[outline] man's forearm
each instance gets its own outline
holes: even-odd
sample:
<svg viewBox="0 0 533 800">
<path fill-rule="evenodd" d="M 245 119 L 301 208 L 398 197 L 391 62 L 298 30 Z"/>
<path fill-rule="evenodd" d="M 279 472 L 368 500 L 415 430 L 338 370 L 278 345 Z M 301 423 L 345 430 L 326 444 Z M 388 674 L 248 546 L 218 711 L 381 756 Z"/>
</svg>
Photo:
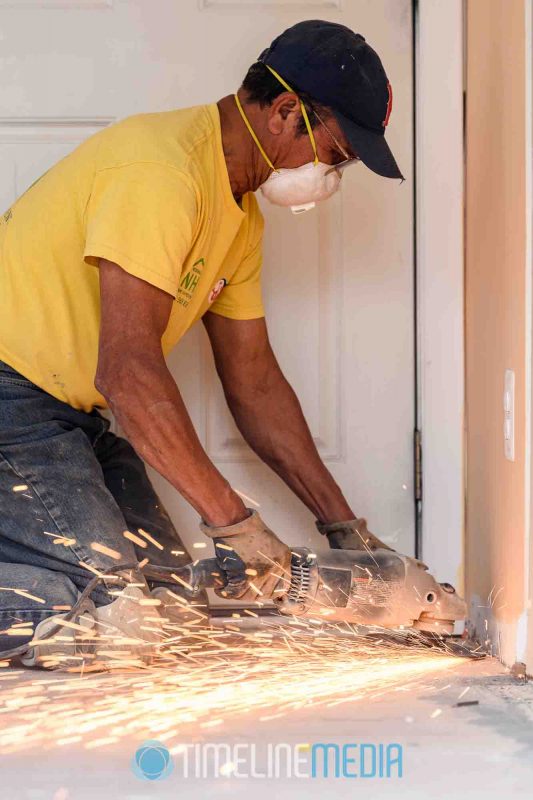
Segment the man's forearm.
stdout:
<svg viewBox="0 0 533 800">
<path fill-rule="evenodd" d="M 169 481 L 198 512 L 207 523 L 214 526 L 233 524 L 245 518 L 247 513 L 242 501 L 210 460 L 202 446 L 195 431 L 179 391 L 162 357 L 147 353 L 129 357 L 98 373 L 96 386 L 104 395 L 118 422 L 139 455 Z"/>
<path fill-rule="evenodd" d="M 241 383 L 237 391 L 225 390 L 228 404 L 241 433 L 259 457 L 275 471 L 321 522 L 345 521 L 354 518 L 354 514 L 333 477 L 322 461 L 315 445 L 297 397 L 277 365 L 273 365 L 261 379 L 245 385 Z"/>
</svg>

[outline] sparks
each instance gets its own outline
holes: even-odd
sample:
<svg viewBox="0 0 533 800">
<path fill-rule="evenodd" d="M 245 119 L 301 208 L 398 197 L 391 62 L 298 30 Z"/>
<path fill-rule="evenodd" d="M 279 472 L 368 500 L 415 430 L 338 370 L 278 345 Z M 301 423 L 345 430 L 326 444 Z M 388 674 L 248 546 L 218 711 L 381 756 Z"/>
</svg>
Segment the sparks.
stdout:
<svg viewBox="0 0 533 800">
<path fill-rule="evenodd" d="M 116 659 L 107 672 L 96 672 L 97 666 L 87 659 L 71 672 L 39 673 L 9 671 L 0 676 L 6 679 L 1 696 L 0 754 L 20 752 L 33 748 L 52 749 L 81 744 L 86 750 L 99 749 L 124 740 L 151 737 L 164 740 L 172 753 L 180 746 L 179 740 L 197 731 L 223 727 L 228 720 L 245 714 L 256 723 L 289 716 L 302 707 L 329 707 L 384 695 L 388 690 L 432 690 L 431 679 L 461 662 L 457 658 L 425 648 L 407 648 L 399 644 L 372 641 L 353 628 L 318 620 L 279 620 L 246 610 L 248 618 L 222 620 L 216 627 L 200 619 L 192 625 L 165 622 L 160 653 L 150 668 L 126 652 L 110 636 L 108 654 Z M 84 631 L 88 641 L 96 633 Z"/>
<path fill-rule="evenodd" d="M 91 543 L 91 549 L 102 554 L 106 555 L 111 558 L 115 560 L 120 560 L 122 557 L 121 553 L 98 542 Z"/>
<path fill-rule="evenodd" d="M 164 549 L 163 545 L 162 545 L 147 532 L 141 528 L 138 528 L 138 533 L 157 548 L 162 551 Z"/>
</svg>

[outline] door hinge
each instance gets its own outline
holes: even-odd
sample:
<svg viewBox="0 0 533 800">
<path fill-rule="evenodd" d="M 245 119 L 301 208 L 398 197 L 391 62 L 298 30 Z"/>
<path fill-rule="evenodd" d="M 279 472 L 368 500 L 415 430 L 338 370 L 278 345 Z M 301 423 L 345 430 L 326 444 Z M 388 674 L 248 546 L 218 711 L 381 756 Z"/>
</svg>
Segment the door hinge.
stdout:
<svg viewBox="0 0 533 800">
<path fill-rule="evenodd" d="M 421 431 L 415 428 L 414 435 L 414 454 L 415 476 L 415 501 L 420 502 L 422 501 L 422 454 Z"/>
</svg>

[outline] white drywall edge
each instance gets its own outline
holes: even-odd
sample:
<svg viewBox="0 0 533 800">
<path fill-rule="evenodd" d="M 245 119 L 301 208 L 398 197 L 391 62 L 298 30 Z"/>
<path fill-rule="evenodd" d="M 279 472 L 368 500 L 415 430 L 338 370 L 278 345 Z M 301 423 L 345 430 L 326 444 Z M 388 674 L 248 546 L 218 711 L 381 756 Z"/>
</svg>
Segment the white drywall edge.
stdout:
<svg viewBox="0 0 533 800">
<path fill-rule="evenodd" d="M 524 594 L 526 605 L 521 631 L 520 647 L 522 654 L 520 660 L 525 661 L 529 675 L 533 673 L 533 531 L 532 484 L 533 472 L 531 460 L 533 452 L 532 432 L 533 383 L 532 379 L 533 369 L 533 194 L 533 94 L 533 0 L 525 0 L 525 28 L 526 36 L 525 49 L 525 87 L 526 133 L 525 137 L 526 191 L 526 205 L 525 294 L 526 310 L 525 317 L 526 331 L 525 355 L 526 359 L 525 372 L 525 499 L 525 533 Z"/>
<path fill-rule="evenodd" d="M 422 432 L 422 557 L 440 581 L 448 581 L 464 594 L 463 564 L 464 556 L 464 262 L 463 235 L 464 210 L 463 71 L 463 0 L 420 0 L 417 9 L 415 44 L 416 48 L 417 240 L 418 403 L 418 426 Z"/>
</svg>

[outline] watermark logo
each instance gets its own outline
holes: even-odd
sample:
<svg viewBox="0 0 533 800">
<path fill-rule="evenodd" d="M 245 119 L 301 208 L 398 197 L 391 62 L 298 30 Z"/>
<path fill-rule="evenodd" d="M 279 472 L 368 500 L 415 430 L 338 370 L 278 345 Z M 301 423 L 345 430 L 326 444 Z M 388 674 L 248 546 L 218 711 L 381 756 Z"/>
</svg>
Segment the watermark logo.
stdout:
<svg viewBox="0 0 533 800">
<path fill-rule="evenodd" d="M 137 750 L 131 763 L 132 770 L 137 777 L 141 779 L 154 781 L 167 778 L 173 772 L 173 761 L 170 753 L 167 747 L 157 740 L 147 740 Z"/>
<path fill-rule="evenodd" d="M 401 745 L 396 743 L 385 744 L 379 743 L 355 742 L 342 745 L 335 743 L 316 743 L 311 746 L 311 777 L 380 778 L 403 777 L 403 749 Z"/>
<path fill-rule="evenodd" d="M 268 743 L 240 742 L 230 744 L 219 742 L 183 743 L 172 748 L 172 755 L 166 747 L 157 741 L 147 741 L 137 751 L 132 763 L 133 772 L 140 778 L 154 780 L 167 777 L 173 770 L 182 778 L 209 779 L 215 778 L 300 779 L 402 779 L 404 772 L 403 747 L 400 743 L 352 742 L 341 743 L 329 742 L 302 743 L 298 744 L 284 742 Z"/>
</svg>

